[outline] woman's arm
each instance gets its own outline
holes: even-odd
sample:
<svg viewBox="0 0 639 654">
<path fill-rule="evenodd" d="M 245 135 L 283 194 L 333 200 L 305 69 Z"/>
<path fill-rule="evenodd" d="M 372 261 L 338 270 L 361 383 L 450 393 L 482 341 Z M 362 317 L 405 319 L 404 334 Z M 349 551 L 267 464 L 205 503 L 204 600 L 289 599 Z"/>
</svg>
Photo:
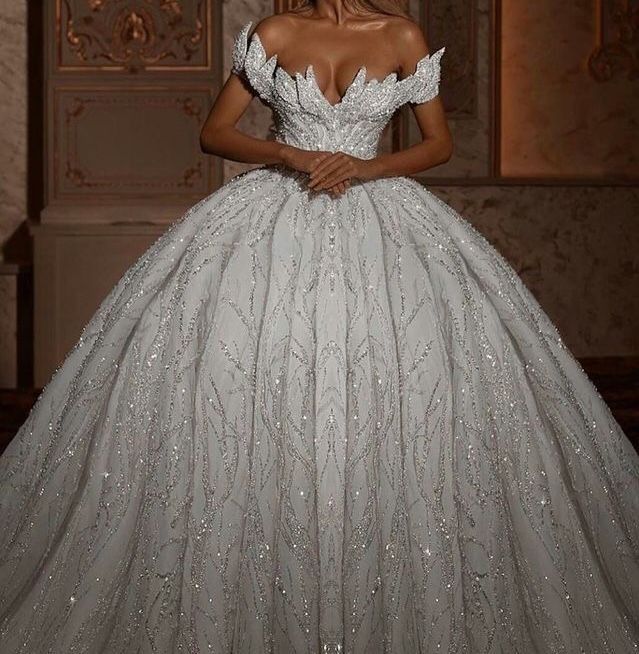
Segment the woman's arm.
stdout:
<svg viewBox="0 0 639 654">
<path fill-rule="evenodd" d="M 246 83 L 236 74 L 231 74 L 218 95 L 202 128 L 200 136 L 200 145 L 203 152 L 233 160 L 247 163 L 268 164 L 284 164 L 284 151 L 287 146 L 281 143 L 249 136 L 237 129 L 236 124 L 247 109 L 253 98 L 253 94 Z"/>
<path fill-rule="evenodd" d="M 202 128 L 200 136 L 200 145 L 203 152 L 246 163 L 267 164 L 284 164 L 285 145 L 275 141 L 251 137 L 237 129 L 236 124 L 249 106 L 254 96 L 254 92 L 248 82 L 235 73 L 231 73 L 216 99 Z M 263 43 L 268 44 L 272 47 L 278 47 L 280 42 L 285 36 L 281 22 L 275 16 L 260 21 L 255 29 Z"/>
<path fill-rule="evenodd" d="M 401 151 L 388 154 L 382 154 L 370 160 L 362 160 L 343 153 L 337 153 L 325 159 L 312 170 L 310 175 L 309 186 L 316 190 L 324 189 L 351 177 L 366 180 L 395 176 L 415 174 L 445 162 L 451 157 L 453 149 L 452 139 L 441 100 L 438 96 L 427 102 L 412 106 L 422 137 L 421 142 Z M 398 42 L 402 45 L 399 56 L 401 73 L 405 76 L 415 71 L 416 63 L 427 54 L 429 50 L 421 28 L 411 21 L 404 21 L 401 31 L 397 36 Z"/>
</svg>

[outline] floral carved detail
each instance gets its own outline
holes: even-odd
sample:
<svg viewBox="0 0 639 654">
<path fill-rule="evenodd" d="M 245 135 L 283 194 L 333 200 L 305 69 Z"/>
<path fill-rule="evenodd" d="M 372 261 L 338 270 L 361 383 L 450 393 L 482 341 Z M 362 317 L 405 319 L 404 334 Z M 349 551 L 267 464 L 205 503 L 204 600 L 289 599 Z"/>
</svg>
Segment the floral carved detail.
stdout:
<svg viewBox="0 0 639 654">
<path fill-rule="evenodd" d="M 62 67 L 74 67 L 87 68 L 93 67 L 126 69 L 131 70 L 161 68 L 200 68 L 209 66 L 208 39 L 210 0 L 199 0 L 187 3 L 176 0 L 58 0 L 59 31 L 61 35 L 60 52 L 60 63 Z"/>
<path fill-rule="evenodd" d="M 625 72 L 628 79 L 639 79 L 639 0 L 599 0 L 600 22 L 601 28 L 600 43 L 592 53 L 588 61 L 589 69 L 593 77 L 599 81 L 606 81 Z"/>
</svg>

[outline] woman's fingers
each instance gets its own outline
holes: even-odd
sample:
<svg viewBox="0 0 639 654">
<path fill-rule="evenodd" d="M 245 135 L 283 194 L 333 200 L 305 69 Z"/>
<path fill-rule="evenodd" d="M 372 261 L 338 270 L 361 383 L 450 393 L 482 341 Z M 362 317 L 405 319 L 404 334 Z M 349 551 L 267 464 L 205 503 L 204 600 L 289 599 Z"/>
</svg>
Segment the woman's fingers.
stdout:
<svg viewBox="0 0 639 654">
<path fill-rule="evenodd" d="M 312 159 L 307 172 L 311 172 L 324 161 L 328 158 L 332 156 L 332 153 L 322 152 L 316 156 Z"/>
<path fill-rule="evenodd" d="M 334 185 L 334 186 L 328 189 L 329 191 L 335 198 L 343 195 L 350 186 L 350 180 L 348 179 Z"/>
<path fill-rule="evenodd" d="M 318 178 L 309 182 L 310 188 L 318 189 L 321 188 L 328 188 L 338 182 L 352 175 L 352 172 L 349 164 L 344 162 L 338 162 L 335 166 L 327 167 L 325 174 Z"/>
<path fill-rule="evenodd" d="M 343 182 L 335 185 L 329 189 L 329 191 L 334 197 L 338 197 L 344 193 L 345 191 L 345 186 Z"/>
<path fill-rule="evenodd" d="M 323 152 L 321 156 L 314 158 L 309 169 L 309 175 L 316 174 L 317 171 L 322 165 L 327 163 L 334 159 L 337 153 Z"/>
<path fill-rule="evenodd" d="M 353 177 L 356 172 L 356 166 L 353 159 L 348 156 L 344 155 L 334 162 L 326 162 L 323 166 L 322 163 L 310 178 L 309 186 L 318 190 L 321 188 L 327 188 L 348 177 Z M 317 172 L 321 169 L 322 172 Z"/>
<path fill-rule="evenodd" d="M 349 166 L 343 166 L 329 173 L 326 177 L 311 186 L 315 190 L 320 190 L 330 188 L 335 185 L 348 179 L 352 174 Z"/>
<path fill-rule="evenodd" d="M 328 157 L 324 160 L 311 171 L 309 179 L 309 183 L 311 184 L 317 180 L 323 178 L 329 172 L 343 163 L 345 158 L 342 152 L 338 152 Z"/>
</svg>

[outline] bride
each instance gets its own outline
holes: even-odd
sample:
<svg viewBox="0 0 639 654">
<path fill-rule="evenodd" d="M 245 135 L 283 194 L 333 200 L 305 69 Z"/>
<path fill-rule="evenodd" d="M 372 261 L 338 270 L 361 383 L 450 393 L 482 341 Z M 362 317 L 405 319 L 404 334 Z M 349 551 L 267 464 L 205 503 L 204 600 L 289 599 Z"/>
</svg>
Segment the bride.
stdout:
<svg viewBox="0 0 639 654">
<path fill-rule="evenodd" d="M 409 176 L 449 159 L 452 143 L 438 95 L 442 49 L 430 54 L 422 33 L 393 0 L 316 0 L 291 13 L 246 25 L 235 38 L 233 70 L 202 129 L 202 147 L 211 154 L 264 165 L 237 177 L 190 209 L 130 268 L 105 299 L 0 460 L 0 652 L 7 653 L 393 653 L 627 653 L 639 647 L 639 457 L 548 317 L 503 257 L 458 213 Z M 377 154 L 379 136 L 397 108 L 410 104 L 424 141 L 400 153 Z M 274 110 L 275 140 L 252 139 L 234 127 L 255 95 Z"/>
</svg>

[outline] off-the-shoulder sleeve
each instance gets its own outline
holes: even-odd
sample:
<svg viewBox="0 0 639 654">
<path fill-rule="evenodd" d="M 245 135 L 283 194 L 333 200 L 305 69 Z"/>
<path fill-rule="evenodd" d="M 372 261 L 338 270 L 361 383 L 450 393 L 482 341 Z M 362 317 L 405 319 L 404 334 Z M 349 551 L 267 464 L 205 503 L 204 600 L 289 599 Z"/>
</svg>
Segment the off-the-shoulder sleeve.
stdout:
<svg viewBox="0 0 639 654">
<path fill-rule="evenodd" d="M 408 102 L 419 104 L 424 103 L 436 97 L 439 93 L 439 86 L 441 75 L 441 59 L 445 51 L 445 47 L 443 47 L 432 54 L 428 54 L 417 63 L 416 70 L 411 76 L 412 80 L 407 98 Z"/>
<path fill-rule="evenodd" d="M 252 22 L 247 22 L 235 37 L 233 45 L 232 56 L 232 65 L 231 72 L 239 75 L 243 75 L 246 60 L 249 42 L 248 37 L 251 28 Z"/>
<path fill-rule="evenodd" d="M 262 99 L 269 102 L 272 98 L 273 84 L 273 76 L 278 58 L 274 55 L 268 59 L 258 34 L 255 31 L 249 39 L 252 22 L 247 22 L 234 39 L 232 58 L 233 63 L 231 71 L 246 80 Z"/>
</svg>

